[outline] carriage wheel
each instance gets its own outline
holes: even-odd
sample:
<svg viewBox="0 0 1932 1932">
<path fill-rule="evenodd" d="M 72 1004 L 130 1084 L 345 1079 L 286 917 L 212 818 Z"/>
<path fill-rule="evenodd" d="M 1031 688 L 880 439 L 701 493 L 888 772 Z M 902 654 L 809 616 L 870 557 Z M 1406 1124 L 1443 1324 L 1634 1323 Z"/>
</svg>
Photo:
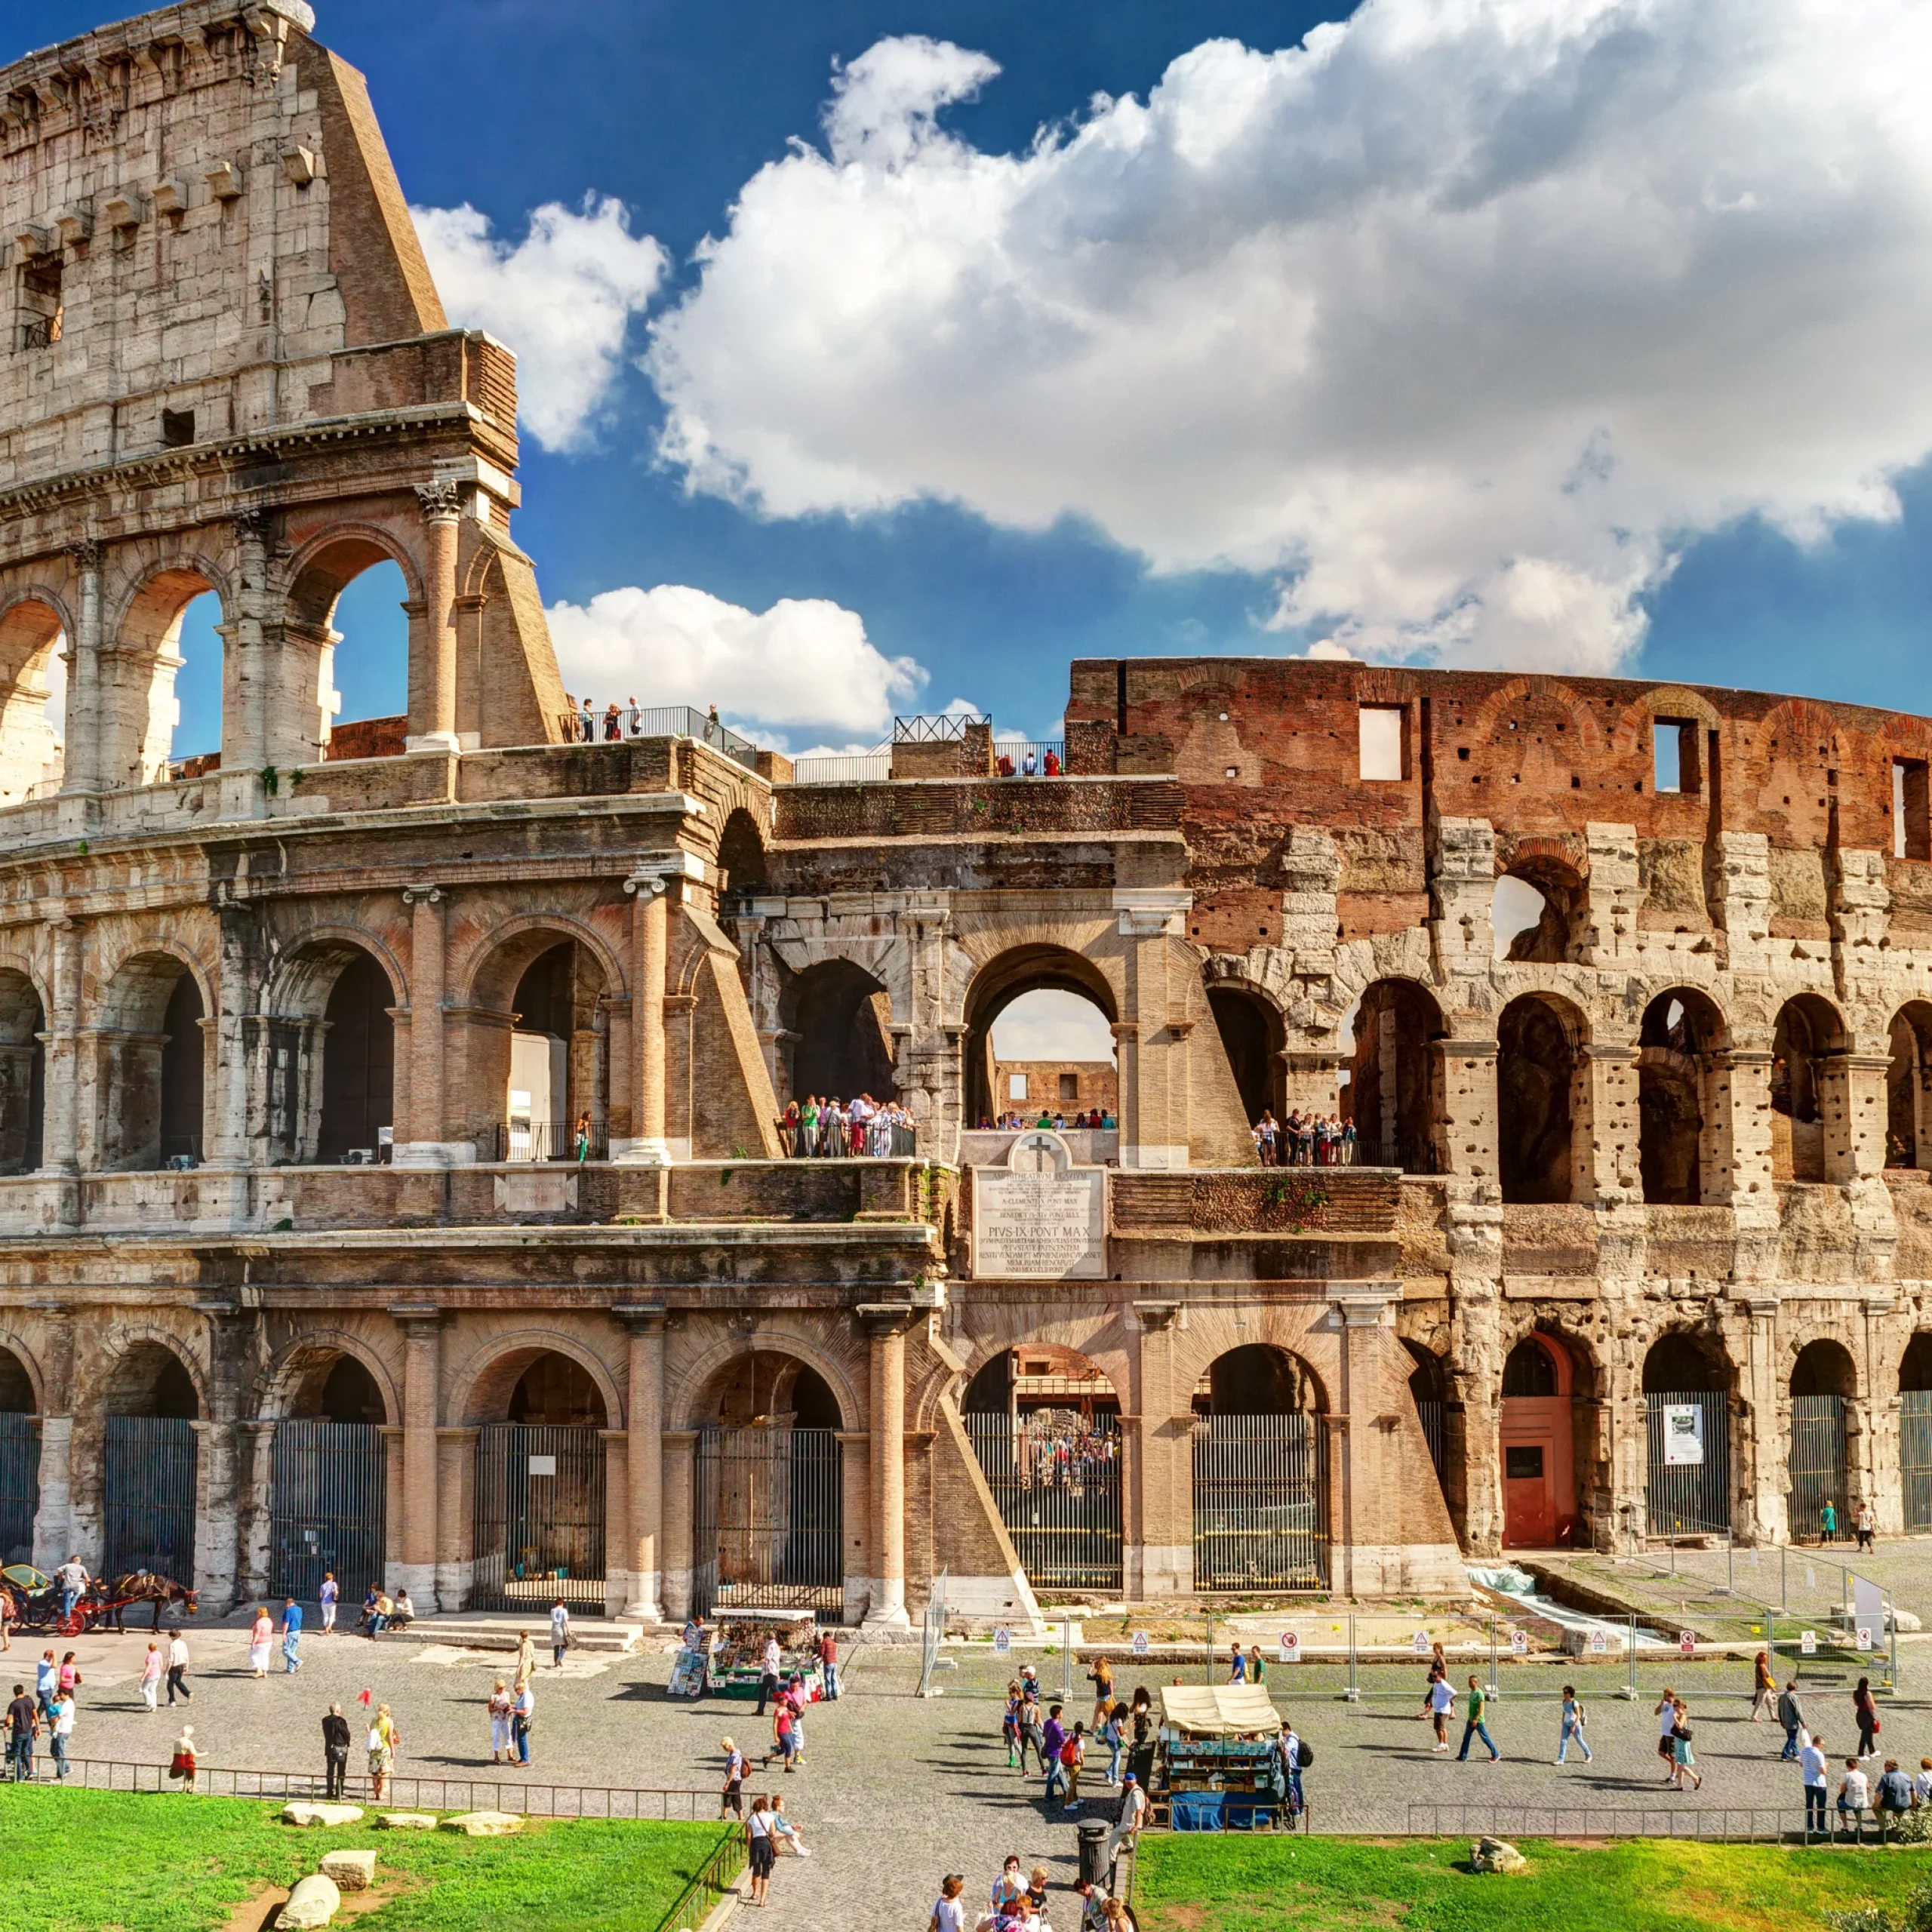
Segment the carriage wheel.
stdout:
<svg viewBox="0 0 1932 1932">
<path fill-rule="evenodd" d="M 65 1635 L 77 1635 L 85 1633 L 88 1627 L 87 1615 L 77 1606 L 73 1611 L 64 1616 L 57 1616 L 54 1620 L 54 1628 L 60 1634 Z"/>
</svg>

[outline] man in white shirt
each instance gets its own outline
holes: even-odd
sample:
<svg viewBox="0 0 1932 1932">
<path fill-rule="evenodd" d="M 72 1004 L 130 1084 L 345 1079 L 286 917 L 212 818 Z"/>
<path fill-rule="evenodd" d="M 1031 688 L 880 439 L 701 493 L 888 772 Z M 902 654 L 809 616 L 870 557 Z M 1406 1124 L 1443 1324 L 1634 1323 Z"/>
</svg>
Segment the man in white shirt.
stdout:
<svg viewBox="0 0 1932 1932">
<path fill-rule="evenodd" d="M 1845 1760 L 1845 1770 L 1840 1785 L 1838 1802 L 1841 1830 L 1862 1835 L 1863 1814 L 1871 1807 L 1869 1780 L 1855 1757 Z"/>
<path fill-rule="evenodd" d="M 1447 1737 L 1447 1727 L 1454 1699 L 1454 1690 L 1445 1675 L 1435 1679 L 1429 1687 L 1429 1701 L 1432 1724 L 1437 1740 L 1432 1750 L 1435 1753 L 1446 1754 L 1451 1749 Z"/>
<path fill-rule="evenodd" d="M 1814 1829 L 1822 1833 L 1827 1830 L 1827 1785 L 1826 1761 L 1821 1739 L 1814 1735 L 1807 1740 L 1799 1758 L 1805 1801 L 1805 1826 L 1807 1839 Z"/>
<path fill-rule="evenodd" d="M 760 1687 L 756 1715 L 761 1718 L 765 1713 L 768 1700 L 777 1699 L 780 1688 L 782 1662 L 780 1650 L 775 1636 L 767 1637 L 761 1657 Z"/>
<path fill-rule="evenodd" d="M 169 1648 L 167 1673 L 168 1700 L 171 1707 L 176 1703 L 177 1690 L 182 1700 L 192 1702 L 192 1694 L 184 1680 L 189 1661 L 189 1652 L 183 1637 L 178 1630 L 171 1638 Z"/>
<path fill-rule="evenodd" d="M 1144 1822 L 1148 1800 L 1134 1773 L 1130 1770 L 1124 1774 L 1120 1819 L 1110 1835 L 1108 1848 L 1108 1866 L 1109 1875 L 1121 1850 L 1134 1850 L 1140 1831 Z"/>
<path fill-rule="evenodd" d="M 570 1642 L 570 1613 L 565 1601 L 560 1596 L 555 1601 L 550 1613 L 551 1645 L 553 1654 L 553 1669 L 561 1669 Z"/>
</svg>

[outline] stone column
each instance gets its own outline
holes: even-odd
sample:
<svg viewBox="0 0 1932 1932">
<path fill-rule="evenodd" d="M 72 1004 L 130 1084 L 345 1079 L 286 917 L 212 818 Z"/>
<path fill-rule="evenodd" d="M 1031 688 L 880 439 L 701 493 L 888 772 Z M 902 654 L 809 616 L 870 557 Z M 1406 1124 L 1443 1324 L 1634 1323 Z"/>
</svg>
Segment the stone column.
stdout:
<svg viewBox="0 0 1932 1932">
<path fill-rule="evenodd" d="M 945 1161 L 958 1158 L 958 1133 L 964 1123 L 961 1085 L 961 1027 L 948 1023 L 948 962 L 952 931 L 951 894 L 944 891 L 914 894 L 894 915 L 895 925 L 909 953 L 910 1013 L 894 1014 L 895 1084 L 899 1100 L 913 1113 L 921 1153 Z"/>
<path fill-rule="evenodd" d="M 439 1426 L 435 1432 L 435 1456 L 439 1474 L 437 1503 L 435 1601 L 443 1611 L 460 1611 L 468 1606 L 475 1583 L 477 1558 L 474 1546 L 476 1451 L 480 1431 L 474 1426 Z M 408 1437 L 405 1431 L 405 1472 Z"/>
<path fill-rule="evenodd" d="M 240 815 L 231 793 L 238 785 L 245 798 L 253 792 L 252 777 L 265 764 L 272 708 L 270 677 L 263 648 L 263 620 L 268 568 L 266 517 L 262 510 L 243 509 L 232 518 L 237 568 L 226 623 L 219 628 L 224 649 L 220 777 L 223 817 Z"/>
<path fill-rule="evenodd" d="M 423 1603 L 435 1601 L 438 1541 L 438 1424 L 441 1311 L 432 1304 L 394 1306 L 389 1311 L 404 1331 L 405 1346 L 403 1431 L 402 1560 L 389 1566 L 398 1582 Z"/>
<path fill-rule="evenodd" d="M 236 1602 L 238 1506 L 235 1429 L 231 1421 L 199 1419 L 192 1423 L 197 1444 L 197 1490 L 195 1546 L 195 1589 L 220 1614 Z"/>
<path fill-rule="evenodd" d="M 78 1549 L 72 1506 L 73 1372 L 74 1331 L 71 1308 L 63 1302 L 49 1300 L 29 1303 L 32 1312 L 42 1317 L 46 1324 L 43 1385 L 41 1392 L 41 1453 L 38 1473 L 38 1504 L 34 1524 L 31 1560 L 37 1567 L 50 1572 Z M 91 1565 L 98 1562 L 97 1549 L 82 1552 Z"/>
<path fill-rule="evenodd" d="M 453 481 L 414 485 L 421 506 L 425 533 L 423 550 L 424 609 L 420 660 L 410 666 L 409 731 L 405 739 L 406 751 L 454 754 L 461 749 L 457 725 L 457 640 L 454 629 L 457 563 L 461 505 L 460 488 Z"/>
<path fill-rule="evenodd" d="M 1744 1466 L 1734 1475 L 1734 1488 L 1743 1502 L 1745 1520 L 1733 1525 L 1740 1540 L 1770 1544 L 1789 1540 L 1789 1478 L 1783 1446 L 1788 1440 L 1788 1425 L 1780 1426 L 1785 1395 L 1779 1373 L 1776 1334 L 1779 1302 L 1775 1294 L 1752 1294 L 1748 1300 L 1749 1321 L 1747 1353 L 1743 1378 L 1749 1407 L 1748 1428 L 1737 1431 L 1732 1454 Z M 1639 1392 L 1634 1398 L 1640 1423 L 1647 1411 Z"/>
<path fill-rule="evenodd" d="M 240 1476 L 238 1513 L 238 1585 L 243 1596 L 266 1602 L 269 1586 L 272 1447 L 277 1423 L 272 1418 L 248 1420 L 238 1424 Z"/>
<path fill-rule="evenodd" d="M 78 572 L 79 585 L 75 635 L 67 640 L 69 674 L 64 734 L 64 757 L 61 788 L 63 792 L 93 793 L 101 789 L 103 721 L 100 701 L 102 614 L 101 574 L 106 548 L 100 543 L 88 540 L 69 546 L 68 553 Z"/>
<path fill-rule="evenodd" d="M 841 1446 L 843 1594 L 842 1623 L 853 1628 L 863 1623 L 870 1596 L 869 1580 L 878 1567 L 872 1539 L 874 1526 L 871 1503 L 870 1433 L 841 1430 L 837 1438 Z"/>
<path fill-rule="evenodd" d="M 1448 1173 L 1459 1177 L 1494 1185 L 1500 1184 L 1497 1065 L 1499 1048 L 1494 1038 L 1449 1037 L 1432 1044 L 1442 1061 L 1441 1084 L 1444 1109 L 1444 1139 Z"/>
<path fill-rule="evenodd" d="M 631 1009 L 633 1093 L 631 1137 L 611 1142 L 611 1158 L 621 1164 L 656 1166 L 669 1165 L 671 1154 L 666 1135 L 665 1011 L 671 903 L 674 897 L 681 899 L 685 880 L 703 878 L 703 862 L 691 854 L 678 851 L 646 857 L 625 881 L 625 891 L 633 897 Z"/>
<path fill-rule="evenodd" d="M 449 1140 L 445 1084 L 445 987 L 447 894 L 436 884 L 420 884 L 405 888 L 402 898 L 412 910 L 409 988 L 411 1004 L 408 1035 L 410 1110 L 406 1137 L 399 1136 L 392 1152 L 397 1166 L 441 1167 L 462 1164 L 474 1158 L 474 1146 Z"/>
<path fill-rule="evenodd" d="M 619 1306 L 611 1312 L 629 1331 L 626 1389 L 627 1430 L 626 1478 L 629 1533 L 623 1547 L 629 1584 L 623 1613 L 626 1617 L 650 1622 L 662 1620 L 660 1536 L 666 1512 L 663 1448 L 665 1309 L 660 1305 Z"/>
<path fill-rule="evenodd" d="M 1186 1595 L 1195 1588 L 1192 1515 L 1192 1389 L 1177 1401 L 1174 1367 L 1174 1324 L 1181 1309 L 1179 1302 L 1148 1301 L 1134 1304 L 1140 1331 L 1137 1367 L 1139 1426 L 1133 1472 L 1139 1480 L 1141 1538 L 1138 1554 L 1139 1586 L 1124 1578 L 1130 1592 L 1151 1597 Z"/>
<path fill-rule="evenodd" d="M 79 1020 L 83 944 L 82 927 L 72 918 L 57 915 L 50 920 L 52 945 L 51 1001 L 48 1031 L 39 1035 L 45 1051 L 42 1175 L 70 1176 L 79 1173 L 82 1140 L 79 1044 L 77 1037 Z"/>
<path fill-rule="evenodd" d="M 202 1022 L 213 1049 L 209 1085 L 213 1117 L 207 1167 L 235 1170 L 248 1166 L 248 1054 L 247 1032 L 254 978 L 253 908 L 236 906 L 222 909 L 220 932 L 220 965 L 217 989 L 217 1014 Z"/>
<path fill-rule="evenodd" d="M 691 1614 L 693 1574 L 696 1559 L 693 1542 L 694 1469 L 696 1431 L 666 1431 L 662 1436 L 662 1589 L 663 1614 L 666 1622 L 681 1623 Z"/>
<path fill-rule="evenodd" d="M 1638 1051 L 1633 1045 L 1592 1043 L 1580 1049 L 1588 1085 L 1587 1139 L 1582 1146 L 1573 1148 L 1573 1164 L 1583 1183 L 1572 1197 L 1598 1201 L 1613 1201 L 1633 1192 L 1641 1198 L 1638 1104 Z"/>
<path fill-rule="evenodd" d="M 1846 1052 L 1832 1055 L 1823 1062 L 1820 1085 L 1824 1127 L 1825 1179 L 1829 1182 L 1853 1182 L 1881 1175 L 1884 1168 L 1888 1107 L 1887 1084 L 1890 1064 L 1889 1055 Z"/>
<path fill-rule="evenodd" d="M 1115 888 L 1112 897 L 1121 936 L 1128 940 L 1126 1003 L 1115 1035 L 1120 1041 L 1121 1165 L 1127 1168 L 1185 1169 L 1190 1162 L 1191 1096 L 1186 1044 L 1195 1020 L 1189 1002 L 1199 981 L 1191 962 L 1184 977 L 1173 970 L 1179 963 L 1170 957 L 1170 938 L 1183 936 L 1193 894 L 1183 888 Z"/>
<path fill-rule="evenodd" d="M 870 1340 L 871 1492 L 875 1568 L 870 1580 L 870 1601 L 865 1621 L 867 1628 L 904 1629 L 909 1626 L 906 1604 L 905 1336 L 916 1312 L 905 1305 L 873 1305 L 857 1309 Z"/>
<path fill-rule="evenodd" d="M 1327 1284 L 1341 1330 L 1340 1388 L 1335 1407 L 1326 1417 L 1331 1454 L 1331 1587 L 1339 1594 L 1383 1595 L 1391 1586 L 1385 1571 L 1389 1556 L 1397 1553 L 1398 1540 L 1386 1534 L 1381 1491 L 1383 1478 L 1372 1423 L 1376 1407 L 1374 1372 L 1368 1359 L 1374 1329 L 1391 1323 L 1402 1291 L 1400 1281 L 1337 1281 Z"/>
</svg>

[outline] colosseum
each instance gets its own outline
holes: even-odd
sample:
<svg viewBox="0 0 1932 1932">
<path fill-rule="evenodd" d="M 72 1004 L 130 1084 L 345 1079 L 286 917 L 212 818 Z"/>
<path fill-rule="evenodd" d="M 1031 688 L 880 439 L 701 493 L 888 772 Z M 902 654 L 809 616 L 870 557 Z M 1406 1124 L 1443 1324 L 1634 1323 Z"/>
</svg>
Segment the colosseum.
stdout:
<svg viewBox="0 0 1932 1932">
<path fill-rule="evenodd" d="M 890 751 L 851 770 L 802 768 L 681 707 L 629 715 L 616 739 L 582 743 L 512 518 L 518 502 L 514 356 L 445 319 L 359 75 L 313 39 L 301 0 L 189 0 L 18 60 L 0 78 L 8 333 L 0 393 L 0 1557 L 191 1577 L 210 1604 L 385 1579 L 445 1609 L 512 1608 L 553 1592 L 632 1620 L 764 1601 L 891 1630 L 946 1576 L 954 1608 L 1024 1622 L 1043 1597 L 1312 1589 L 1367 1598 L 1454 1589 L 1470 1555 L 1694 1534 L 1776 1543 L 1869 1500 L 1884 1531 L 1932 1529 L 1932 721 L 1810 700 L 1632 682 L 1246 659 L 1076 662 L 1050 777 L 1006 764 L 986 720 L 901 720 Z M 1115 1045 L 1103 1124 L 1006 1126 L 994 1023 L 1041 989 L 1097 1008 Z M 332 623 L 345 586 L 387 562 L 408 586 L 408 715 L 339 722 Z M 183 611 L 212 592 L 223 614 L 220 755 L 171 758 Z M 867 1155 L 798 1155 L 788 1102 L 864 1092 L 915 1123 Z M 1263 1164 L 1252 1127 L 1265 1115 L 1347 1122 L 1318 1164 Z"/>
</svg>

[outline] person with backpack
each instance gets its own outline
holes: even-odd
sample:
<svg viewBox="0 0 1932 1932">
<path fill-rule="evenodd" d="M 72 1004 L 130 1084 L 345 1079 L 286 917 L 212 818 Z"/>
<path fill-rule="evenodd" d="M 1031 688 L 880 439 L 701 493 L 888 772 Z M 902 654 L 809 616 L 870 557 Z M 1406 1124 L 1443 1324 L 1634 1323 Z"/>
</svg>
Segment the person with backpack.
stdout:
<svg viewBox="0 0 1932 1932">
<path fill-rule="evenodd" d="M 1061 1753 L 1067 1734 L 1060 1719 L 1063 1706 L 1057 1702 L 1049 1707 L 1047 1719 L 1041 1729 L 1041 1747 L 1045 1766 L 1044 1801 L 1051 1804 L 1058 1791 L 1064 1804 L 1064 1768 Z"/>
<path fill-rule="evenodd" d="M 1084 1763 L 1085 1727 L 1083 1721 L 1076 1721 L 1071 1733 L 1064 1739 L 1060 1749 L 1060 1763 L 1066 1777 L 1062 1809 L 1069 1812 L 1079 1807 L 1079 1777 Z"/>
<path fill-rule="evenodd" d="M 1584 1733 L 1586 1721 L 1584 1710 L 1573 1684 L 1563 1686 L 1558 1749 L 1555 1761 L 1561 1765 L 1566 1761 L 1567 1748 L 1573 1740 L 1581 1750 L 1585 1762 L 1592 1762 L 1593 1755 Z"/>
</svg>

